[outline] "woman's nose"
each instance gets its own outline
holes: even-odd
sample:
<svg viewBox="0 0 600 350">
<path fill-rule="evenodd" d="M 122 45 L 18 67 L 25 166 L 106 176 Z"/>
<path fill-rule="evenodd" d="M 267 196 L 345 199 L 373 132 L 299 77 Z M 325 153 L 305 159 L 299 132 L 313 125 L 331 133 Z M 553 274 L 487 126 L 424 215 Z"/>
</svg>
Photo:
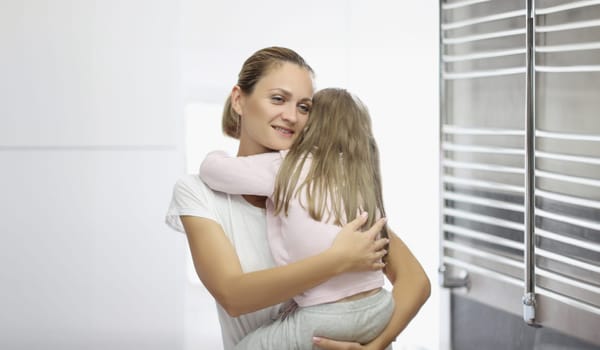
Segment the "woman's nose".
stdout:
<svg viewBox="0 0 600 350">
<path fill-rule="evenodd" d="M 286 107 L 282 114 L 282 119 L 287 121 L 291 123 L 296 123 L 298 119 L 298 114 L 297 116 L 298 111 L 296 107 L 294 106 L 290 106 L 292 107 Z"/>
</svg>

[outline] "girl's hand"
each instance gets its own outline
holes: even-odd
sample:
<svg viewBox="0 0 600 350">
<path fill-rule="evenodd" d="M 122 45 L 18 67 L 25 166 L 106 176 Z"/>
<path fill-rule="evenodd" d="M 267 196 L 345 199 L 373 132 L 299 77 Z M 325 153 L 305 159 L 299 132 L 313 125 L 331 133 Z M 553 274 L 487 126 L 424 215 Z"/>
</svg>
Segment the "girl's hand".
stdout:
<svg viewBox="0 0 600 350">
<path fill-rule="evenodd" d="M 336 259 L 340 262 L 340 266 L 341 272 L 353 272 L 379 270 L 386 266 L 380 259 L 387 253 L 384 248 L 389 240 L 385 238 L 380 239 L 376 239 L 386 222 L 386 218 L 381 218 L 370 228 L 366 231 L 361 231 L 361 228 L 367 220 L 366 212 L 343 226 L 342 230 L 337 235 L 329 251 L 336 255 Z"/>
</svg>

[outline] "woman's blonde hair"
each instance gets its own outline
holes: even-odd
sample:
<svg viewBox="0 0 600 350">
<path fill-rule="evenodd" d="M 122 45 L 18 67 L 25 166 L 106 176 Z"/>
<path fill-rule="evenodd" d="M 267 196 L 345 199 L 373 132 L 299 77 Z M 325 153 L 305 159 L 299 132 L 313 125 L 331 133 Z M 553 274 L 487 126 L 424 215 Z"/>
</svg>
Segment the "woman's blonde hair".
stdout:
<svg viewBox="0 0 600 350">
<path fill-rule="evenodd" d="M 261 49 L 250 56 L 244 63 L 238 75 L 238 79 L 237 84 L 243 93 L 248 94 L 252 93 L 258 81 L 267 74 L 272 69 L 281 65 L 286 62 L 292 63 L 304 68 L 314 76 L 314 73 L 312 69 L 300 55 L 294 51 L 288 48 L 275 46 Z M 226 100 L 223 111 L 222 118 L 222 129 L 224 134 L 239 140 L 240 134 L 240 126 L 241 120 L 240 115 L 233 110 L 231 102 L 231 95 Z"/>
<path fill-rule="evenodd" d="M 275 213 L 287 213 L 290 199 L 304 191 L 307 203 L 303 203 L 312 218 L 321 221 L 327 214 L 327 219 L 333 218 L 335 224 L 341 225 L 355 218 L 357 213 L 365 211 L 370 215 L 366 227 L 371 226 L 379 216 L 385 216 L 382 194 L 382 187 L 379 163 L 379 152 L 372 132 L 371 119 L 366 107 L 359 99 L 343 89 L 327 88 L 316 93 L 313 97 L 313 105 L 305 128 L 294 142 L 282 163 L 276 181 L 274 196 Z M 307 157 L 312 157 L 305 180 L 298 185 Z M 387 230 L 383 229 L 382 235 L 387 237 Z"/>
</svg>

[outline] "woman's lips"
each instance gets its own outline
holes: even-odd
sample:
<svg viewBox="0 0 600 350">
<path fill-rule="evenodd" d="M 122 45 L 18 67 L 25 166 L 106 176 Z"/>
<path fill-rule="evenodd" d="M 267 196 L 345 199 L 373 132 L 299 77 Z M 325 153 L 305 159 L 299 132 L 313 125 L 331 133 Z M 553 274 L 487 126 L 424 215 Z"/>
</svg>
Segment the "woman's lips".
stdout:
<svg viewBox="0 0 600 350">
<path fill-rule="evenodd" d="M 294 135 L 294 131 L 290 129 L 278 126 L 273 126 L 274 129 L 281 135 L 285 137 L 291 137 Z"/>
</svg>

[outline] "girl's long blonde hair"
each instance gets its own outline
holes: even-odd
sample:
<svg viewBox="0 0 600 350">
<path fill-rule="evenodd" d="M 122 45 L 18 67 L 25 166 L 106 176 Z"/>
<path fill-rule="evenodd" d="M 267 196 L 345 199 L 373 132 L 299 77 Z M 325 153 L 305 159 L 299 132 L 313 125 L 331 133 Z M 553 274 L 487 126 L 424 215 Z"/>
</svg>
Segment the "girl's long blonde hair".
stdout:
<svg viewBox="0 0 600 350">
<path fill-rule="evenodd" d="M 316 93 L 313 97 L 313 104 L 306 127 L 292 145 L 279 170 L 275 185 L 274 198 L 275 212 L 287 214 L 290 200 L 305 190 L 307 203 L 302 203 L 308 210 L 311 217 L 316 220 L 333 218 L 335 224 L 342 225 L 355 218 L 358 213 L 365 211 L 369 213 L 367 227 L 371 226 L 379 216 L 385 216 L 382 194 L 382 187 L 379 163 L 379 152 L 372 132 L 371 119 L 366 107 L 359 99 L 343 89 L 327 88 Z M 312 157 L 305 180 L 299 184 L 304 165 L 308 156 Z M 387 237 L 387 230 L 383 229 L 382 235 Z"/>
</svg>

